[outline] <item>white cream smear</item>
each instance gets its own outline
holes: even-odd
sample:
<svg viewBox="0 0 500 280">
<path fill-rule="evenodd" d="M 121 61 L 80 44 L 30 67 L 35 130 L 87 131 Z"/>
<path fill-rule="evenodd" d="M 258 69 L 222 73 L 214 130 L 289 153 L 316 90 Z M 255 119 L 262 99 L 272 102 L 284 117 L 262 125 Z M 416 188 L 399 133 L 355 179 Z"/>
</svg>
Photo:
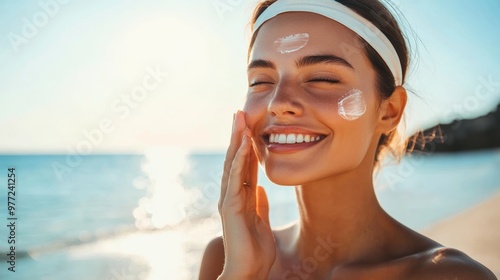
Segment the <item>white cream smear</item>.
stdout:
<svg viewBox="0 0 500 280">
<path fill-rule="evenodd" d="M 338 101 L 338 114 L 343 118 L 350 121 L 355 120 L 362 116 L 366 111 L 366 102 L 363 94 L 360 90 L 356 89 L 352 89 Z"/>
<path fill-rule="evenodd" d="M 274 41 L 274 46 L 276 49 L 276 51 L 282 54 L 291 53 L 299 50 L 306 46 L 309 40 L 309 34 L 307 33 L 298 33 L 300 34 L 296 34 L 283 37 L 278 39 Z"/>
</svg>

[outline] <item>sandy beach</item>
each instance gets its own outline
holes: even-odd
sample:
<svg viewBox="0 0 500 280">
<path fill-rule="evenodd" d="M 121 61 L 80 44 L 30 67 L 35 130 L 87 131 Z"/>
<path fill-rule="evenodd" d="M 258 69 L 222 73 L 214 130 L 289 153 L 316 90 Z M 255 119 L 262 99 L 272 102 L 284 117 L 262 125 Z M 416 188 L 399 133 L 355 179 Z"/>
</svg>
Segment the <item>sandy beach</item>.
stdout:
<svg viewBox="0 0 500 280">
<path fill-rule="evenodd" d="M 462 251 L 483 264 L 493 271 L 498 278 L 500 278 L 500 193 L 496 193 L 495 195 L 477 205 L 465 210 L 426 229 L 420 232 L 446 246 L 455 248 Z"/>
</svg>

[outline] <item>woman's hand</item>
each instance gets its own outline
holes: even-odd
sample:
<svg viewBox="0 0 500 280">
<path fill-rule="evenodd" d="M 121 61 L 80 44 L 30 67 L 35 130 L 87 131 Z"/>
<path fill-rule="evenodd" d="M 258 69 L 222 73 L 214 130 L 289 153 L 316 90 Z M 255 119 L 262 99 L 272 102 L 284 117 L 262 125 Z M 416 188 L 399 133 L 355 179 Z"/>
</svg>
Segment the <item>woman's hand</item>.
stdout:
<svg viewBox="0 0 500 280">
<path fill-rule="evenodd" d="M 224 167 L 224 171 L 221 186 L 221 194 L 219 202 L 219 212 L 222 218 L 225 259 L 224 269 L 219 279 L 268 279 L 268 275 L 276 255 L 275 241 L 269 222 L 269 207 L 267 197 L 263 188 L 257 185 L 258 160 L 252 147 L 251 134 L 245 123 L 244 112 L 238 111 L 235 115 L 230 145 L 227 151 Z"/>
</svg>

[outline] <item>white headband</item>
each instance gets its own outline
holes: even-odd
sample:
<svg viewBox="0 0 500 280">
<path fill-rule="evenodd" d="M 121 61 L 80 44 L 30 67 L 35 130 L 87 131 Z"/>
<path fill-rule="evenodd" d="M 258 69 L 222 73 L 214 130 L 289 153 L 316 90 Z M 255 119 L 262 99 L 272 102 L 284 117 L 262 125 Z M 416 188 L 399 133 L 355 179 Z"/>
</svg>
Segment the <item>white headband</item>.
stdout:
<svg viewBox="0 0 500 280">
<path fill-rule="evenodd" d="M 309 12 L 318 14 L 329 18 L 340 23 L 356 33 L 368 43 L 372 46 L 375 51 L 380 55 L 392 73 L 395 79 L 396 86 L 402 85 L 402 69 L 398 54 L 391 43 L 381 31 L 370 22 L 347 7 L 333 0 L 279 0 L 268 7 L 258 18 L 253 27 L 254 32 L 266 21 L 280 14 L 288 12 Z"/>
</svg>

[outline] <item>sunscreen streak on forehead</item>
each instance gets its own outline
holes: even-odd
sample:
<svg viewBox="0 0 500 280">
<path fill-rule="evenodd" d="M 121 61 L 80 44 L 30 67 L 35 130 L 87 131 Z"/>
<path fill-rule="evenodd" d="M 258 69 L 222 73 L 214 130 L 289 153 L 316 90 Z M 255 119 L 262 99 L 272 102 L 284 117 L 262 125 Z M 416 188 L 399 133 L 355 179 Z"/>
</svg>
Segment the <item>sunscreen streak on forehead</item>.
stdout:
<svg viewBox="0 0 500 280">
<path fill-rule="evenodd" d="M 343 118 L 350 121 L 355 120 L 362 116 L 366 111 L 366 102 L 363 94 L 360 90 L 356 89 L 352 89 L 338 101 L 338 114 Z"/>
<path fill-rule="evenodd" d="M 282 54 L 291 53 L 299 50 L 306 46 L 309 40 L 309 34 L 307 33 L 300 33 L 292 35 L 291 35 L 280 38 L 274 41 L 274 46 L 276 49 L 276 51 Z"/>
</svg>

